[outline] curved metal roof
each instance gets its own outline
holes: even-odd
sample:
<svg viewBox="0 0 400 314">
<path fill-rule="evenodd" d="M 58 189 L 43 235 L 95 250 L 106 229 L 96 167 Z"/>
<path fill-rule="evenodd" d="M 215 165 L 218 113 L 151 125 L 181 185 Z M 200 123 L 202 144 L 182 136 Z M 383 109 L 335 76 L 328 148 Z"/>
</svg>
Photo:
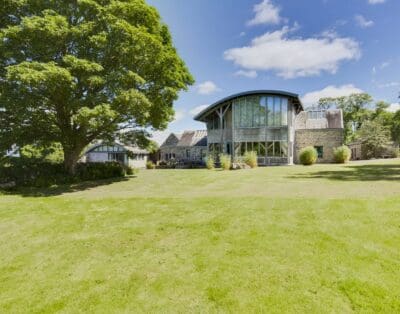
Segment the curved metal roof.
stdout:
<svg viewBox="0 0 400 314">
<path fill-rule="evenodd" d="M 201 121 L 203 117 L 204 118 L 206 114 L 210 113 L 211 111 L 215 109 L 222 104 L 233 99 L 245 96 L 263 94 L 278 95 L 290 97 L 296 100 L 301 110 L 303 110 L 303 107 L 300 99 L 298 94 L 280 90 L 252 90 L 234 94 L 230 96 L 224 98 L 214 103 L 202 111 L 194 117 L 194 120 Z"/>
</svg>

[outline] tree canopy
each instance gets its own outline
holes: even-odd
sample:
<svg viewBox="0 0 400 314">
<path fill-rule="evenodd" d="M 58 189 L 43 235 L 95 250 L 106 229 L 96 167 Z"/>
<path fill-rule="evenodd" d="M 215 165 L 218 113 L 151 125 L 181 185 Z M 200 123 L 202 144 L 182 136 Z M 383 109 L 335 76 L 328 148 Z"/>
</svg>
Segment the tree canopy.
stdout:
<svg viewBox="0 0 400 314">
<path fill-rule="evenodd" d="M 388 145 L 390 140 L 390 134 L 389 130 L 376 120 L 370 121 L 365 121 L 358 131 L 356 133 L 356 138 L 364 145 L 363 150 L 363 158 L 367 159 L 374 158 L 379 158 L 384 147 Z"/>
<path fill-rule="evenodd" d="M 193 83 L 193 78 L 175 49 L 167 26 L 162 23 L 156 9 L 146 4 L 144 0 L 79 0 L 75 1 L 55 0 L 42 1 L 34 0 L 4 0 L 0 9 L 0 104 L 5 110 L 0 111 L 0 149 L 4 149 L 15 143 L 21 147 L 28 144 L 60 142 L 63 148 L 66 168 L 72 173 L 83 149 L 95 139 L 112 140 L 122 130 L 129 130 L 131 134 L 137 132 L 143 136 L 147 128 L 164 129 L 174 116 L 173 104 L 179 93 Z"/>
</svg>

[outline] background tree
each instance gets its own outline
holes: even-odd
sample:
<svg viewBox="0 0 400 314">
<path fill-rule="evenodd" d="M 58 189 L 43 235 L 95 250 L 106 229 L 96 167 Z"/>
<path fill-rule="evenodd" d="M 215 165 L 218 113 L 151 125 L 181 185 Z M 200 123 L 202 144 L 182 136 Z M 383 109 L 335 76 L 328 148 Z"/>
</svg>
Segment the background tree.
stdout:
<svg viewBox="0 0 400 314">
<path fill-rule="evenodd" d="M 389 111 L 388 110 L 390 106 L 390 104 L 386 102 L 382 101 L 378 101 L 376 104 L 375 109 L 371 116 L 373 120 L 377 121 L 385 127 L 389 129 L 389 130 L 393 128 L 392 127 L 394 122 L 394 113 Z"/>
<path fill-rule="evenodd" d="M 394 142 L 398 145 L 400 144 L 400 109 L 393 114 L 391 129 L 391 135 Z"/>
<path fill-rule="evenodd" d="M 130 130 L 131 138 L 136 134 L 144 135 L 147 128 L 164 129 L 174 116 L 173 103 L 177 98 L 179 91 L 184 90 L 193 83 L 193 79 L 184 63 L 179 57 L 174 46 L 167 26 L 162 23 L 156 10 L 146 4 L 144 0 L 86 0 L 70 1 L 60 0 L 44 1 L 22 0 L 5 0 L 0 7 L 0 102 L 6 110 L 0 112 L 0 150 L 5 149 L 13 143 L 23 146 L 39 142 L 43 144 L 60 142 L 64 152 L 64 165 L 71 174 L 84 148 L 95 139 L 111 140 L 122 130 Z"/>
<path fill-rule="evenodd" d="M 63 161 L 63 151 L 60 143 L 53 143 L 46 146 L 41 146 L 37 144 L 33 145 L 27 145 L 20 148 L 19 150 L 21 158 L 35 159 L 37 160 L 50 162 L 55 163 L 59 163 Z"/>
<path fill-rule="evenodd" d="M 354 139 L 356 131 L 361 127 L 363 122 L 368 119 L 372 113 L 371 106 L 373 98 L 368 94 L 364 93 L 358 94 L 353 94 L 349 96 L 345 96 L 333 98 L 323 98 L 319 100 L 319 106 L 323 108 L 336 107 L 334 108 L 342 109 L 343 113 L 343 117 L 345 130 L 345 141 L 350 142 Z"/>
<path fill-rule="evenodd" d="M 364 122 L 356 134 L 356 139 L 360 141 L 363 145 L 363 158 L 368 159 L 373 158 L 377 158 L 381 157 L 384 148 L 390 144 L 390 133 L 388 129 L 382 125 L 379 121 L 375 120 L 369 120 Z"/>
</svg>

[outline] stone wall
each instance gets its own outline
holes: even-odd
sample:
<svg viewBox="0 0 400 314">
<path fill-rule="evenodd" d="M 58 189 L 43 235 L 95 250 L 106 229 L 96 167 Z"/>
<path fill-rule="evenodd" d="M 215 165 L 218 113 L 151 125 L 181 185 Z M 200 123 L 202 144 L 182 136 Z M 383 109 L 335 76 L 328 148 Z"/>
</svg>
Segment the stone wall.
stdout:
<svg viewBox="0 0 400 314">
<path fill-rule="evenodd" d="M 171 147 L 167 147 L 165 146 L 160 148 L 160 159 L 163 161 L 170 160 L 169 155 L 174 155 L 173 159 L 178 160 L 185 160 L 200 161 L 204 159 L 207 153 L 207 146 L 203 146 L 183 147 L 179 146 Z"/>
<path fill-rule="evenodd" d="M 323 158 L 319 158 L 317 162 L 322 163 L 334 162 L 333 149 L 342 145 L 344 136 L 343 133 L 343 129 L 305 129 L 303 130 L 296 130 L 295 133 L 294 154 L 295 152 L 294 161 L 295 163 L 299 163 L 299 156 L 300 150 L 308 146 L 323 146 Z"/>
</svg>

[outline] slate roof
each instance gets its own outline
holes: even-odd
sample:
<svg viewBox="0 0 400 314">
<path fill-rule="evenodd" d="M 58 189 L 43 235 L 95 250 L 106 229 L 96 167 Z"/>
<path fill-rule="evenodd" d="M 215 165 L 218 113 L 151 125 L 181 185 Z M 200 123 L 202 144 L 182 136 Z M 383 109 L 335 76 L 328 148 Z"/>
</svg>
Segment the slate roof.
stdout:
<svg viewBox="0 0 400 314">
<path fill-rule="evenodd" d="M 182 136 L 182 134 L 175 133 L 171 133 L 164 141 L 160 147 L 160 148 L 167 147 L 173 147 L 177 146 L 178 143 Z"/>
<path fill-rule="evenodd" d="M 207 146 L 207 130 L 186 130 L 181 134 L 171 133 L 160 147 L 160 148 L 167 147 L 190 147 L 203 146 Z"/>
<path fill-rule="evenodd" d="M 182 147 L 203 146 L 207 146 L 207 131 L 205 130 L 197 130 L 195 131 L 184 131 L 177 145 L 178 146 Z"/>
</svg>

